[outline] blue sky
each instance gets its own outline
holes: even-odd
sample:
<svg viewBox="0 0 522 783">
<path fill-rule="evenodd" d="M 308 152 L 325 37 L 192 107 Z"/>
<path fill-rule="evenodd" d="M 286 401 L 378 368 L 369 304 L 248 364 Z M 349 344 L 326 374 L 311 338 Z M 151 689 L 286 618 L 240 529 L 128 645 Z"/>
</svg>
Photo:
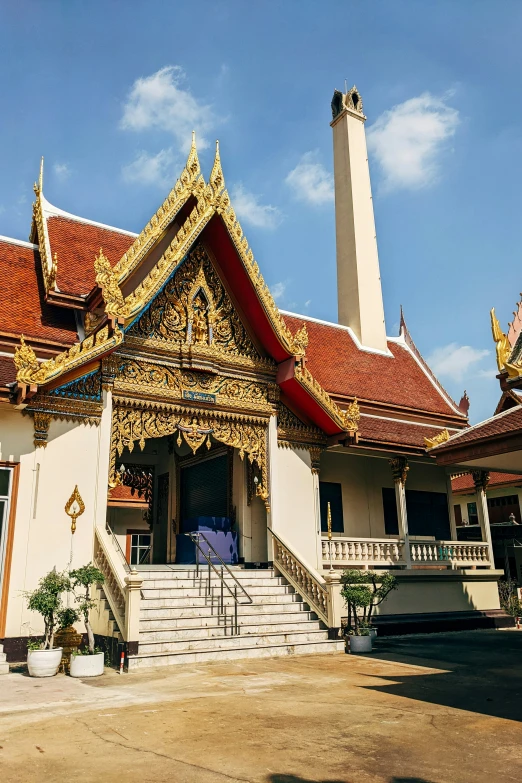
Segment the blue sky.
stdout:
<svg viewBox="0 0 522 783">
<path fill-rule="evenodd" d="M 33 185 L 42 153 L 45 157 L 45 193 L 50 202 L 67 211 L 138 232 L 164 198 L 183 163 L 193 126 L 197 132 L 204 173 L 210 170 L 215 139 L 219 138 L 226 181 L 261 269 L 282 308 L 336 321 L 335 247 L 330 102 L 333 89 L 356 83 L 364 101 L 388 334 L 397 334 L 401 303 L 412 337 L 457 402 L 465 387 L 471 397 L 473 422 L 491 414 L 499 396 L 488 314 L 493 305 L 505 330 L 521 289 L 522 102 L 520 98 L 522 4 L 517 0 L 405 1 L 225 0 L 178 2 L 7 0 L 0 7 L 0 234 L 28 239 Z"/>
</svg>

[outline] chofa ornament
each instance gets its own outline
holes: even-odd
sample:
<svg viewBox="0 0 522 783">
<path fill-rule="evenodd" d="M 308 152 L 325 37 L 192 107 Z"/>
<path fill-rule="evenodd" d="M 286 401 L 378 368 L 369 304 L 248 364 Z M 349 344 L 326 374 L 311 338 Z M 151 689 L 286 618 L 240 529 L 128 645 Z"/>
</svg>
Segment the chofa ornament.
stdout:
<svg viewBox="0 0 522 783">
<path fill-rule="evenodd" d="M 76 485 L 70 497 L 65 506 L 65 512 L 71 519 L 71 533 L 74 534 L 76 530 L 76 519 L 83 514 L 85 510 L 85 505 Z"/>
</svg>

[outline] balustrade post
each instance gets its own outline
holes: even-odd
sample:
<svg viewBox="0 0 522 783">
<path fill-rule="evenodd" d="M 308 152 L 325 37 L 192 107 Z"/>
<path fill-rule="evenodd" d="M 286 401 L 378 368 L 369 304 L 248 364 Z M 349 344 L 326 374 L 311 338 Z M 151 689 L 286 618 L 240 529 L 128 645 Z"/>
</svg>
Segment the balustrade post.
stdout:
<svg viewBox="0 0 522 783">
<path fill-rule="evenodd" d="M 481 470 L 477 470 L 471 472 L 475 487 L 476 497 L 477 512 L 483 540 L 487 544 L 490 563 L 490 568 L 494 568 L 494 560 L 492 540 L 490 528 L 486 489 L 489 483 L 490 476 L 489 472 Z"/>
<path fill-rule="evenodd" d="M 143 582 L 143 577 L 136 571 L 132 571 L 129 575 L 125 577 L 126 589 L 125 618 L 125 638 L 128 653 L 137 653 L 139 638 L 140 605 L 141 597 L 141 589 Z"/>
<path fill-rule="evenodd" d="M 408 463 L 406 457 L 396 457 L 389 460 L 395 485 L 395 491 L 399 531 L 399 535 L 404 541 L 404 558 L 407 568 L 411 568 L 411 562 L 410 541 L 408 527 L 407 511 L 405 489 L 406 480 L 409 469 Z"/>
<path fill-rule="evenodd" d="M 341 621 L 344 605 L 341 593 L 341 589 L 340 574 L 335 572 L 329 572 L 324 576 L 328 593 L 327 600 L 327 607 L 328 625 L 329 629 L 336 629 L 340 630 L 341 626 Z"/>
</svg>

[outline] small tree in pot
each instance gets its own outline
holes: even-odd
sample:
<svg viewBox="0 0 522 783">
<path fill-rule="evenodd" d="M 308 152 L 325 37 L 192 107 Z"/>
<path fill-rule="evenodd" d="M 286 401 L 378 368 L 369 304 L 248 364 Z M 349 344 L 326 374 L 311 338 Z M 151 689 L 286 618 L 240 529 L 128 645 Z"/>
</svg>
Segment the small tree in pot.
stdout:
<svg viewBox="0 0 522 783">
<path fill-rule="evenodd" d="M 28 608 L 40 614 L 44 622 L 44 637 L 39 649 L 29 649 L 27 661 L 30 675 L 39 677 L 54 676 L 57 672 L 60 664 L 62 653 L 62 647 L 54 648 L 55 631 L 59 623 L 59 614 L 62 607 L 62 594 L 69 591 L 71 587 L 70 579 L 67 574 L 58 572 L 54 569 L 41 578 L 36 589 L 25 593 Z"/>
<path fill-rule="evenodd" d="M 391 591 L 397 588 L 397 581 L 394 575 L 388 572 L 369 571 L 354 569 L 343 571 L 341 578 L 342 587 L 341 594 L 347 605 L 348 612 L 347 633 L 350 638 L 350 651 L 371 652 L 372 646 L 370 623 L 374 609 L 384 601 Z"/>
<path fill-rule="evenodd" d="M 96 650 L 94 636 L 89 617 L 91 611 L 97 603 L 91 598 L 91 587 L 96 584 L 104 584 L 104 575 L 97 567 L 90 563 L 82 567 L 71 571 L 70 576 L 73 590 L 79 590 L 79 594 L 75 594 L 77 603 L 77 610 L 83 618 L 88 639 L 88 646 L 85 655 L 73 654 L 71 658 L 70 672 L 72 676 L 80 677 L 87 676 L 95 676 L 103 674 L 104 662 L 104 652 Z"/>
</svg>

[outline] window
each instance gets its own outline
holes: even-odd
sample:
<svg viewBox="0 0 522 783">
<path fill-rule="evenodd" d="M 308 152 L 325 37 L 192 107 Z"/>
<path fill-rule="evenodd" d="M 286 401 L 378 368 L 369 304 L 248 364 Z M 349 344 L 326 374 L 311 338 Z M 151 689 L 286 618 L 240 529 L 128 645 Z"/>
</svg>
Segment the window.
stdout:
<svg viewBox="0 0 522 783">
<path fill-rule="evenodd" d="M 477 511 L 477 507 L 475 502 L 467 502 L 468 520 L 468 525 L 475 525 L 479 524 L 478 516 Z"/>
<path fill-rule="evenodd" d="M 448 540 L 450 536 L 449 515 L 446 493 L 429 492 L 414 490 L 406 490 L 406 501 L 409 536 L 432 536 L 440 540 Z M 398 535 L 399 531 L 395 494 L 395 488 L 382 488 L 385 533 L 389 535 Z"/>
<path fill-rule="evenodd" d="M 0 593 L 2 587 L 7 539 L 7 532 L 9 516 L 9 503 L 12 484 L 12 480 L 13 468 L 0 467 Z"/>
<path fill-rule="evenodd" d="M 513 514 L 516 522 L 520 524 L 521 520 L 519 500 L 517 495 L 511 495 L 492 498 L 487 499 L 490 524 L 504 524 L 509 522 L 510 515 Z"/>
<path fill-rule="evenodd" d="M 127 531 L 127 554 L 130 565 L 136 565 L 150 562 L 150 548 L 152 538 L 150 532 L 144 531 Z"/>
<path fill-rule="evenodd" d="M 322 532 L 327 532 L 327 525 L 328 503 L 330 503 L 332 526 L 332 532 L 336 533 L 340 533 L 344 532 L 343 510 L 342 503 L 342 487 L 340 483 L 326 482 L 320 482 L 319 486 L 320 496 L 320 504 L 321 528 Z"/>
</svg>

